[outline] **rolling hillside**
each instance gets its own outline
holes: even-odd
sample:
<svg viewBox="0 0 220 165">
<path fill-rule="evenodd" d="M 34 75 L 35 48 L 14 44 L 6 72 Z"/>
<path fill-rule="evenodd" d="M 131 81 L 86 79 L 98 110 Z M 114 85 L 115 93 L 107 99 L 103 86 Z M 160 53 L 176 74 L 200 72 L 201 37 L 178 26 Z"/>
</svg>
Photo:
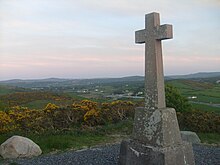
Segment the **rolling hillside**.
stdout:
<svg viewBox="0 0 220 165">
<path fill-rule="evenodd" d="M 131 76 L 129 77 L 118 78 L 90 79 L 56 79 L 56 78 L 36 80 L 18 80 L 0 81 L 0 102 L 6 102 L 8 97 L 10 102 L 14 102 L 19 101 L 20 96 L 22 92 L 27 99 L 20 100 L 20 102 L 31 107 L 40 107 L 37 105 L 45 105 L 47 101 L 56 102 L 56 99 L 47 98 L 41 97 L 39 93 L 44 92 L 50 92 L 55 93 L 51 95 L 59 94 L 68 96 L 72 98 L 86 98 L 90 99 L 107 100 L 106 96 L 111 95 L 116 95 L 118 94 L 126 96 L 143 96 L 144 86 L 144 76 Z M 172 79 L 179 77 L 166 77 L 166 83 L 175 86 L 179 90 L 181 94 L 188 98 L 195 108 L 205 110 L 209 110 L 220 111 L 220 83 L 216 83 L 217 80 L 220 80 L 220 76 L 218 77 L 210 77 L 213 76 L 217 76 L 219 72 L 214 73 L 202 73 L 194 74 L 196 78 L 191 78 L 193 74 L 191 75 L 186 75 L 185 78 L 182 75 L 181 79 Z M 61 99 L 62 101 L 66 100 L 69 102 L 70 99 Z M 33 99 L 31 99 L 31 92 L 33 95 Z M 39 98 L 35 97 L 39 94 Z M 140 95 L 137 93 L 143 93 Z"/>
<path fill-rule="evenodd" d="M 41 79 L 25 80 L 17 79 L 4 81 L 0 81 L 0 84 L 14 86 L 25 88 L 41 88 L 62 87 L 68 87 L 78 85 L 84 85 L 99 84 L 120 83 L 139 82 L 143 82 L 145 77 L 141 76 L 128 76 L 130 77 L 114 78 L 105 78 L 85 79 L 63 79 L 55 78 Z M 206 72 L 202 72 L 204 73 L 200 73 L 185 75 L 169 76 L 165 76 L 165 80 L 168 81 L 168 80 L 185 79 L 197 81 L 202 82 L 209 82 L 214 83 L 219 80 L 220 80 L 220 72 L 212 72 L 208 73 Z"/>
</svg>

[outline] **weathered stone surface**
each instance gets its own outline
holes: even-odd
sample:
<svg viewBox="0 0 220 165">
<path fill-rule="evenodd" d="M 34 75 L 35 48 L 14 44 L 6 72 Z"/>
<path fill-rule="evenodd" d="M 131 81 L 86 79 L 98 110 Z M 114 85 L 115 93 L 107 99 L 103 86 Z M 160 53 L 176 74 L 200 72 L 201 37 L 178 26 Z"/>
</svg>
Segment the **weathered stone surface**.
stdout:
<svg viewBox="0 0 220 165">
<path fill-rule="evenodd" d="M 200 143 L 201 141 L 197 134 L 195 132 L 187 131 L 181 131 L 181 137 L 183 141 L 185 141 L 196 144 Z"/>
<path fill-rule="evenodd" d="M 119 165 L 194 165 L 194 158 L 192 150 L 192 146 L 188 143 L 185 142 L 181 144 L 167 147 L 154 147 L 146 145 L 137 141 L 131 140 L 126 140 L 128 141 L 123 141 L 121 144 L 120 154 Z"/>
<path fill-rule="evenodd" d="M 2 145 L 1 143 L 0 150 L 0 154 L 4 159 L 7 158 L 15 158 L 28 157 L 39 156 L 42 152 L 39 146 L 36 144 L 31 140 L 27 138 L 20 136 L 14 136 L 6 140 Z"/>
<path fill-rule="evenodd" d="M 171 39 L 173 37 L 172 30 L 172 25 L 160 25 L 160 21 L 159 14 L 157 13 L 151 13 L 146 15 L 145 16 L 145 29 L 141 30 L 135 32 L 135 42 L 138 43 L 146 43 L 145 46 L 145 101 L 145 108 L 148 109 L 153 109 L 164 108 L 166 107 L 165 103 L 164 84 L 163 67 L 162 52 L 161 40 L 167 39 Z"/>
<path fill-rule="evenodd" d="M 135 32 L 135 43 L 146 43 L 145 46 L 145 108 L 137 108 L 135 112 L 134 126 L 132 136 L 132 140 L 122 142 L 121 146 L 119 162 L 120 165 L 182 165 L 186 164 L 193 165 L 195 164 L 192 150 L 192 146 L 188 143 L 182 141 L 180 133 L 175 110 L 171 108 L 166 108 L 165 99 L 164 79 L 161 40 L 165 39 L 169 39 L 173 37 L 172 30 L 172 25 L 160 25 L 159 13 L 152 13 L 145 15 L 145 29 L 141 30 Z"/>
<path fill-rule="evenodd" d="M 136 108 L 135 115 L 133 131 L 132 137 L 136 140 L 141 142 L 147 145 L 158 146 L 164 147 L 174 145 L 178 145 L 182 143 L 177 119 L 175 110 L 172 108 L 163 108 L 150 111 L 145 109 L 146 108 L 138 107 L 140 108 Z"/>
</svg>

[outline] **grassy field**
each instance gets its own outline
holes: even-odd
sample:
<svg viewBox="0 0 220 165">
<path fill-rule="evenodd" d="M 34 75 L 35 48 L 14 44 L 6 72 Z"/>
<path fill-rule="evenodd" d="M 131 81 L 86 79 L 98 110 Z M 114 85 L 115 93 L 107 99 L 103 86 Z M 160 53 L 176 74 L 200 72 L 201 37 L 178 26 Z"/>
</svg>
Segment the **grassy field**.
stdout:
<svg viewBox="0 0 220 165">
<path fill-rule="evenodd" d="M 202 82 L 198 82 L 189 80 L 174 80 L 166 82 L 176 87 L 180 92 L 183 95 L 187 97 L 197 96 L 196 97 L 198 98 L 188 100 L 191 101 L 196 102 L 200 102 L 212 104 L 220 104 L 220 84 L 215 84 Z M 220 108 L 209 105 L 205 105 L 193 103 L 193 107 L 200 110 L 219 111 L 220 111 Z"/>
<path fill-rule="evenodd" d="M 0 85 L 0 95 L 4 95 L 9 94 L 15 92 L 15 88 L 13 87 L 6 86 L 4 85 Z"/>
<path fill-rule="evenodd" d="M 68 150 L 76 150 L 90 148 L 88 147 L 99 145 L 104 145 L 107 143 L 111 143 L 115 142 L 115 138 L 110 136 L 104 135 L 99 135 L 88 133 L 86 133 L 78 135 L 73 132 L 69 132 L 65 134 L 52 134 L 36 135 L 32 135 L 26 136 L 31 139 L 42 148 L 43 154 L 51 153 L 64 152 Z M 9 136 L 4 136 L 0 135 L 0 144 Z M 3 160 L 0 156 L 0 164 L 6 163 L 7 160 Z M 13 161 L 11 161 L 11 165 L 13 164 Z"/>
<path fill-rule="evenodd" d="M 193 110 L 194 109 L 198 110 L 211 111 L 220 113 L 220 108 L 219 107 L 215 107 L 207 105 L 200 104 L 196 103 L 192 103 Z"/>
<path fill-rule="evenodd" d="M 55 101 L 51 100 L 37 100 L 30 102 L 26 104 L 24 104 L 21 106 L 27 107 L 31 109 L 43 109 L 48 103 L 52 103 Z"/>
<path fill-rule="evenodd" d="M 79 129 L 74 130 L 65 132 L 59 132 L 55 133 L 51 132 L 48 132 L 44 134 L 28 134 L 24 132 L 20 132 L 0 135 L 0 144 L 4 142 L 7 139 L 15 134 L 27 137 L 31 139 L 39 145 L 44 153 L 47 153 L 57 151 L 63 151 L 67 149 L 71 149 L 76 150 L 84 148 L 86 148 L 97 145 L 103 145 L 107 143 L 112 143 L 120 141 L 122 139 L 119 137 L 123 137 L 131 134 L 133 121 L 132 120 L 128 120 L 115 124 L 110 124 L 103 126 L 99 126 L 95 128 Z"/>
<path fill-rule="evenodd" d="M 213 104 L 220 104 L 220 98 L 218 97 L 216 97 L 210 96 L 206 94 L 206 95 L 203 93 L 200 94 L 200 92 L 197 93 L 195 92 L 190 94 L 195 95 L 197 96 L 197 100 L 196 98 L 195 101 L 200 102 L 208 103 Z"/>
<path fill-rule="evenodd" d="M 216 133 L 198 133 L 199 138 L 200 138 L 202 143 L 209 144 L 214 144 L 220 146 L 220 134 Z"/>
</svg>

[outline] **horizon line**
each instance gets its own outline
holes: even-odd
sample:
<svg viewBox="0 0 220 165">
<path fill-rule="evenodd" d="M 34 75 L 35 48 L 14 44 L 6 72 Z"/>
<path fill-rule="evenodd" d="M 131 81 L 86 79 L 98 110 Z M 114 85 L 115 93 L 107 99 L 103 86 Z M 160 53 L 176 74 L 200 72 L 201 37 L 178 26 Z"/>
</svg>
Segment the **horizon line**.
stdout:
<svg viewBox="0 0 220 165">
<path fill-rule="evenodd" d="M 93 77 L 87 78 L 89 77 L 85 77 L 79 78 L 81 77 L 76 78 L 64 77 L 49 77 L 33 78 L 18 78 L 4 79 L 0 79 L 0 81 L 4 81 L 17 80 L 38 80 L 53 79 L 59 79 L 74 80 L 90 79 L 103 79 L 118 78 L 133 77 L 144 77 L 144 75 L 128 75 L 126 76 L 121 76 L 109 77 L 111 76 L 107 77 Z M 206 71 L 200 71 L 202 72 L 197 72 L 185 74 L 172 74 L 164 75 L 164 77 L 175 76 L 183 76 L 195 74 L 204 73 L 220 73 L 220 71 L 212 71 L 214 72 Z"/>
</svg>

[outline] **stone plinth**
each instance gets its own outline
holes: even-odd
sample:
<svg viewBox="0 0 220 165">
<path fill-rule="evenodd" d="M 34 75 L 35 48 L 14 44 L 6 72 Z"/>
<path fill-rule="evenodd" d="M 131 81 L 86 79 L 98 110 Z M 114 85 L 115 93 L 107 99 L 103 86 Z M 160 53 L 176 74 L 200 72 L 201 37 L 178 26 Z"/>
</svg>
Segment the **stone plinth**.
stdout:
<svg viewBox="0 0 220 165">
<path fill-rule="evenodd" d="M 133 132 L 131 140 L 126 140 L 121 143 L 121 146 L 119 162 L 120 165 L 194 165 L 194 158 L 191 144 L 186 142 L 182 141 L 180 133 L 177 119 L 175 110 L 172 108 L 164 108 L 153 110 L 147 110 L 141 107 L 137 108 L 136 107 Z"/>
</svg>

